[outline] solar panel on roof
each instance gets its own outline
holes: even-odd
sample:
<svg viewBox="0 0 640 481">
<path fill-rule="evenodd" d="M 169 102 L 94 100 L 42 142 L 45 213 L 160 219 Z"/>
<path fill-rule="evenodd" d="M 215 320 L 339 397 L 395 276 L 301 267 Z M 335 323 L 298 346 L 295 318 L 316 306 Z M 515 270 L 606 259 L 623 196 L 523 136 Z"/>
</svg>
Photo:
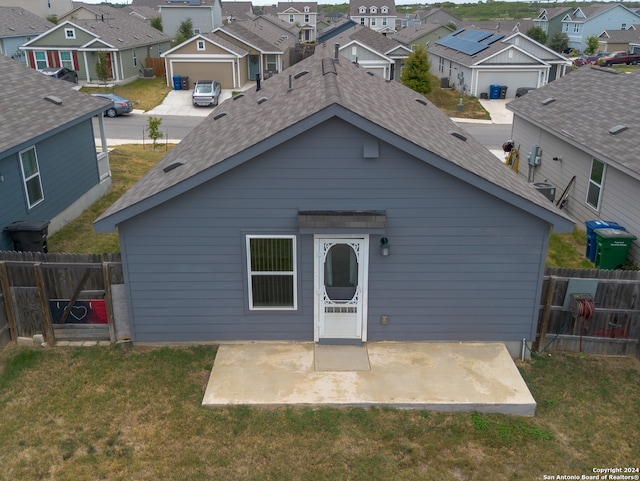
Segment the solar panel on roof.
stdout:
<svg viewBox="0 0 640 481">
<path fill-rule="evenodd" d="M 465 28 L 460 28 L 451 33 L 450 36 L 455 36 L 465 31 Z"/>
<path fill-rule="evenodd" d="M 470 41 L 479 42 L 491 36 L 494 33 L 485 31 L 475 30 L 469 30 L 460 34 L 457 38 L 462 38 Z"/>
<path fill-rule="evenodd" d="M 490 45 L 501 39 L 505 37 L 505 35 L 503 34 L 498 34 L 484 41 L 485 44 Z"/>
<path fill-rule="evenodd" d="M 485 49 L 489 47 L 487 44 L 471 41 L 461 38 L 448 36 L 441 39 L 436 42 L 438 44 L 458 51 L 465 54 L 472 56 Z"/>
</svg>

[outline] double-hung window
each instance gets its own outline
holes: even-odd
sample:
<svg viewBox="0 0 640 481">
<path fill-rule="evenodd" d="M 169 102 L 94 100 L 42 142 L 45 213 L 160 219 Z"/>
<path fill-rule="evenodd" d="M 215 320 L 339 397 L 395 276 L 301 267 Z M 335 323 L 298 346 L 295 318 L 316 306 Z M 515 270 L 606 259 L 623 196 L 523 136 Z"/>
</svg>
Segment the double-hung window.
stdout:
<svg viewBox="0 0 640 481">
<path fill-rule="evenodd" d="M 35 65 L 37 70 L 41 70 L 47 67 L 48 66 L 47 61 L 46 53 L 42 51 L 35 51 L 34 53 L 34 57 L 36 65 Z"/>
<path fill-rule="evenodd" d="M 297 306 L 296 239 L 294 235 L 248 235 L 246 239 L 249 305 L 249 310 L 295 310 Z"/>
<path fill-rule="evenodd" d="M 40 176 L 38 161 L 35 147 L 31 147 L 24 150 L 19 153 L 21 167 L 24 185 L 29 208 L 31 208 L 43 201 L 44 198 Z"/>
<path fill-rule="evenodd" d="M 73 63 L 72 53 L 69 51 L 60 51 L 59 54 L 61 65 L 61 66 L 66 68 L 70 70 L 75 70 L 75 67 Z"/>
<path fill-rule="evenodd" d="M 592 162 L 586 201 L 588 205 L 597 210 L 599 210 L 601 197 L 601 192 L 604 179 L 605 169 L 605 164 L 602 162 L 594 158 Z"/>
</svg>

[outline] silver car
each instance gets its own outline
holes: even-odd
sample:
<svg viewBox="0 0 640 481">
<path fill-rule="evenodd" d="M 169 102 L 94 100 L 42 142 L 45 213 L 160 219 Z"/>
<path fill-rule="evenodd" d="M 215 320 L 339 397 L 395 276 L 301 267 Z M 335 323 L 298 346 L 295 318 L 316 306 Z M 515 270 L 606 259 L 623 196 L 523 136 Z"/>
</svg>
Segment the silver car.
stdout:
<svg viewBox="0 0 640 481">
<path fill-rule="evenodd" d="M 76 71 L 63 67 L 47 67 L 39 71 L 46 75 L 75 83 L 78 84 L 78 76 Z"/>
<path fill-rule="evenodd" d="M 99 97 L 107 99 L 113 101 L 113 106 L 105 112 L 108 117 L 113 118 L 123 114 L 130 113 L 133 109 L 131 100 L 124 98 L 114 94 L 102 93 L 90 94 L 95 97 Z"/>
<path fill-rule="evenodd" d="M 211 80 L 198 80 L 195 85 L 192 94 L 192 104 L 195 106 L 208 106 L 212 105 L 217 107 L 221 90 L 221 85 L 219 82 Z"/>
</svg>

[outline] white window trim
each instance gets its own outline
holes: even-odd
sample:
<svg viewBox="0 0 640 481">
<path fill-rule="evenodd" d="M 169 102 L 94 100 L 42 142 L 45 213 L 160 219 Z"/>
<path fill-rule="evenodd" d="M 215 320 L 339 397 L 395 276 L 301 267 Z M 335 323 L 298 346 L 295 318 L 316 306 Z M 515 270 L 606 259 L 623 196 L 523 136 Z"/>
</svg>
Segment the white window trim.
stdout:
<svg viewBox="0 0 640 481">
<path fill-rule="evenodd" d="M 197 40 L 197 50 L 200 51 L 204 51 L 205 49 L 205 41 L 203 40 Z"/>
<path fill-rule="evenodd" d="M 297 310 L 297 278 L 298 274 L 297 269 L 297 239 L 295 235 L 246 235 L 246 255 L 247 277 L 247 290 L 249 306 L 249 310 L 254 311 L 272 311 L 276 310 L 281 311 L 293 311 Z M 292 239 L 292 261 L 293 271 L 289 274 L 292 276 L 293 292 L 293 306 L 261 307 L 257 307 L 253 305 L 252 279 L 253 273 L 251 269 L 251 247 L 250 243 L 251 239 Z M 286 275 L 287 273 L 283 271 L 272 272 L 270 271 L 260 271 L 260 275 Z"/>
<path fill-rule="evenodd" d="M 35 146 L 32 146 L 19 152 L 20 164 L 25 196 L 30 210 L 32 208 L 44 201 L 44 193 L 40 171 L 37 153 Z M 32 150 L 35 158 L 36 172 L 27 178 L 24 167 L 23 154 Z M 40 187 L 40 199 L 33 203 L 31 203 L 31 199 L 29 197 L 29 193 L 28 189 L 27 182 L 36 178 L 38 179 L 38 183 Z"/>
<path fill-rule="evenodd" d="M 73 52 L 69 51 L 59 51 L 58 54 L 60 65 L 60 66 L 70 68 L 70 70 L 76 70 L 76 65 L 75 67 Z M 68 67 L 63 63 L 67 61 L 62 59 L 62 54 L 64 53 L 69 53 L 69 61 L 71 65 L 72 66 Z"/>
<path fill-rule="evenodd" d="M 376 26 L 376 17 L 372 17 L 370 20 L 370 25 L 372 26 Z"/>
<path fill-rule="evenodd" d="M 194 35 L 200 35 L 201 33 L 201 29 L 199 28 L 194 28 Z"/>
<path fill-rule="evenodd" d="M 590 169 L 589 174 L 587 189 L 585 200 L 586 204 L 597 212 L 600 210 L 601 199 L 602 197 L 603 186 L 606 174 L 607 165 L 603 162 L 593 157 Z M 602 176 L 600 184 L 592 180 L 594 161 L 603 164 L 602 171 Z M 597 205 L 595 206 L 589 203 L 589 191 L 592 184 L 598 187 L 598 192 Z"/>
<path fill-rule="evenodd" d="M 133 66 L 137 67 L 138 65 L 137 58 L 137 54 L 136 49 L 132 49 L 132 56 Z"/>
<path fill-rule="evenodd" d="M 65 39 L 76 39 L 76 35 L 75 30 L 74 28 L 65 28 Z"/>
<path fill-rule="evenodd" d="M 34 60 L 35 64 L 34 66 L 37 70 L 41 70 L 49 66 L 48 57 L 45 52 L 41 51 L 35 51 L 34 54 Z M 40 62 L 44 61 L 45 65 L 44 67 L 40 68 L 37 63 L 40 61 Z M 38 60 L 37 56 L 38 54 L 42 54 L 44 57 L 44 60 Z"/>
<path fill-rule="evenodd" d="M 294 14 L 289 14 L 289 23 L 294 23 L 295 19 L 295 18 Z"/>
</svg>

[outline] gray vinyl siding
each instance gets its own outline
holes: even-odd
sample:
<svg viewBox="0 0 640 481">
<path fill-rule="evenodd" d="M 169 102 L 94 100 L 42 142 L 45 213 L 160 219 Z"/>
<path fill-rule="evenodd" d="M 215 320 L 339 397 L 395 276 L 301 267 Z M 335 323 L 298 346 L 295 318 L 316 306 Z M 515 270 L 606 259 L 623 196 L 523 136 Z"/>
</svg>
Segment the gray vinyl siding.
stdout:
<svg viewBox="0 0 640 481">
<path fill-rule="evenodd" d="M 5 179 L 0 190 L 0 218 L 5 226 L 17 220 L 50 220 L 99 183 L 95 143 L 91 120 L 87 120 L 55 135 L 39 141 L 35 144 L 42 186 L 45 200 L 29 210 L 24 189 L 18 152 L 14 153 L 0 160 L 0 169 Z M 0 235 L 0 249 L 13 249 L 13 245 L 8 234 L 2 231 Z M 31 147 L 27 144 L 24 148 Z"/>
<path fill-rule="evenodd" d="M 566 212 L 576 220 L 576 225 L 583 230 L 585 229 L 584 221 L 597 219 L 616 222 L 624 226 L 633 234 L 640 238 L 640 211 L 637 207 L 640 203 L 640 181 L 610 165 L 606 165 L 599 210 L 594 209 L 586 203 L 587 191 L 593 156 L 588 153 L 573 146 L 562 139 L 539 128 L 518 116 L 514 116 L 513 127 L 513 139 L 516 145 L 521 145 L 519 168 L 521 174 L 527 176 L 526 154 L 534 144 L 543 147 L 542 165 L 536 170 L 534 182 L 548 182 L 556 186 L 556 197 L 560 196 L 575 174 L 576 179 L 570 190 L 570 198 L 565 207 Z M 636 264 L 640 264 L 640 244 L 635 240 L 628 255 Z M 562 162 L 552 161 L 552 157 L 562 157 Z M 598 158 L 607 164 L 608 160 L 604 158 Z"/>
<path fill-rule="evenodd" d="M 362 159 L 362 141 L 370 135 L 342 121 L 333 119 L 160 206 L 122 223 L 119 227 L 134 341 L 313 340 L 314 315 L 313 310 L 313 234 L 299 234 L 297 224 L 298 209 L 386 209 L 387 225 L 385 233 L 391 245 L 390 257 L 379 256 L 379 234 L 370 235 L 368 332 L 370 340 L 519 340 L 532 337 L 549 225 L 381 141 L 379 159 Z M 296 234 L 298 241 L 298 309 L 294 311 L 248 311 L 244 236 L 248 234 Z M 380 325 L 380 315 L 389 315 L 389 325 Z"/>
</svg>

